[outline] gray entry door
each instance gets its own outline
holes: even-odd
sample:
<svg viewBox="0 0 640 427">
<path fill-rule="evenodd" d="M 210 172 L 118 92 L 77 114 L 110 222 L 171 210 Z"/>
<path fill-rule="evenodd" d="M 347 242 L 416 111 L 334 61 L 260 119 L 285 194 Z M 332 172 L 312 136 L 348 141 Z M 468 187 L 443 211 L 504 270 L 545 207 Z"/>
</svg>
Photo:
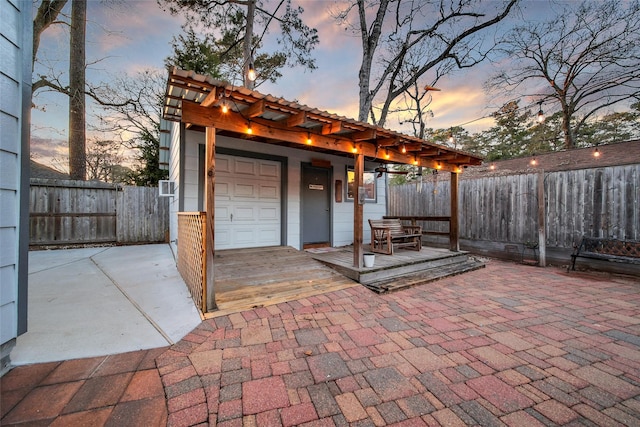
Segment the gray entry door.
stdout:
<svg viewBox="0 0 640 427">
<path fill-rule="evenodd" d="M 303 245 L 310 244 L 321 244 L 325 243 L 330 246 L 331 240 L 331 229 L 330 225 L 331 217 L 331 198 L 330 177 L 331 169 L 315 167 L 308 165 L 303 165 L 302 170 L 302 219 L 303 229 L 302 234 Z"/>
</svg>

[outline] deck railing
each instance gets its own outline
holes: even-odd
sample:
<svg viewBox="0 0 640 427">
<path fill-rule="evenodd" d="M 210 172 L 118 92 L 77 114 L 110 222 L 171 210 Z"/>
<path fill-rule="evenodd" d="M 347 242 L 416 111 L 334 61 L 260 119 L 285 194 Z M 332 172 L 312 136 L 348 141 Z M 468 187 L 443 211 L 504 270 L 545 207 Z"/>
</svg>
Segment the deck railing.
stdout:
<svg viewBox="0 0 640 427">
<path fill-rule="evenodd" d="M 206 242 L 204 238 L 206 227 L 206 212 L 178 212 L 178 242 L 177 246 L 178 258 L 177 267 L 190 292 L 196 306 L 204 313 L 207 311 L 206 302 Z"/>
</svg>

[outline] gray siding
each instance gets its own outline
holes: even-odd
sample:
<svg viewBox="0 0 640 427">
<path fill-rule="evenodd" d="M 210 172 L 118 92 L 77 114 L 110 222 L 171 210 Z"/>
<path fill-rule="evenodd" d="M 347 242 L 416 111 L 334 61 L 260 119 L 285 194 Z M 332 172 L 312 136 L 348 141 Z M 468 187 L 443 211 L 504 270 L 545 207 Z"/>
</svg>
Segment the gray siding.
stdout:
<svg viewBox="0 0 640 427">
<path fill-rule="evenodd" d="M 26 331 L 26 302 L 28 239 L 23 239 L 25 228 L 28 233 L 28 221 L 21 220 L 29 210 L 24 208 L 27 197 L 23 190 L 25 184 L 24 177 L 28 176 L 28 127 L 31 85 L 31 2 L 21 1 L 0 0 L 0 82 L 0 278 L 0 343 L 3 347 L 2 358 L 6 358 L 5 344 L 12 341 L 20 334 Z"/>
</svg>

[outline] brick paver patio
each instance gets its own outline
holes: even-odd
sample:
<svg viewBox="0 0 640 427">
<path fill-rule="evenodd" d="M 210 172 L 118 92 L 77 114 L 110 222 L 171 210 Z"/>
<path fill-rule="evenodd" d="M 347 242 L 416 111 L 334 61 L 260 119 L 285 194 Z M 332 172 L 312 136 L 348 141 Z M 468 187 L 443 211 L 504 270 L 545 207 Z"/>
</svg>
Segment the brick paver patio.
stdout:
<svg viewBox="0 0 640 427">
<path fill-rule="evenodd" d="M 435 426 L 439 425 L 526 426 L 580 425 L 593 426 L 640 426 L 640 280 L 594 273 L 567 273 L 555 268 L 541 269 L 491 260 L 485 269 L 385 295 L 376 295 L 361 286 L 211 319 L 204 322 L 173 347 L 153 351 L 16 368 L 2 378 L 2 426 L 28 422 L 34 425 L 131 425 L 306 426 Z"/>
</svg>

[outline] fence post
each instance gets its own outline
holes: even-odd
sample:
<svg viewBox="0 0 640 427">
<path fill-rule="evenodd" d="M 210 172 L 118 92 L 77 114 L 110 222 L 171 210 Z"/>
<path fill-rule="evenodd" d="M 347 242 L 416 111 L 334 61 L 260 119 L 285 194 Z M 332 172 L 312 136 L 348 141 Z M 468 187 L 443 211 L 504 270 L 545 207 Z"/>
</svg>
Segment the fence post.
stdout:
<svg viewBox="0 0 640 427">
<path fill-rule="evenodd" d="M 546 217 L 545 200 L 544 177 L 544 171 L 543 169 L 538 172 L 537 183 L 538 216 L 538 237 L 539 259 L 539 266 L 544 267 L 546 266 Z"/>
<path fill-rule="evenodd" d="M 458 173 L 452 172 L 450 174 L 450 232 L 449 241 L 450 250 L 457 252 L 459 251 L 459 234 L 458 189 Z"/>
</svg>

